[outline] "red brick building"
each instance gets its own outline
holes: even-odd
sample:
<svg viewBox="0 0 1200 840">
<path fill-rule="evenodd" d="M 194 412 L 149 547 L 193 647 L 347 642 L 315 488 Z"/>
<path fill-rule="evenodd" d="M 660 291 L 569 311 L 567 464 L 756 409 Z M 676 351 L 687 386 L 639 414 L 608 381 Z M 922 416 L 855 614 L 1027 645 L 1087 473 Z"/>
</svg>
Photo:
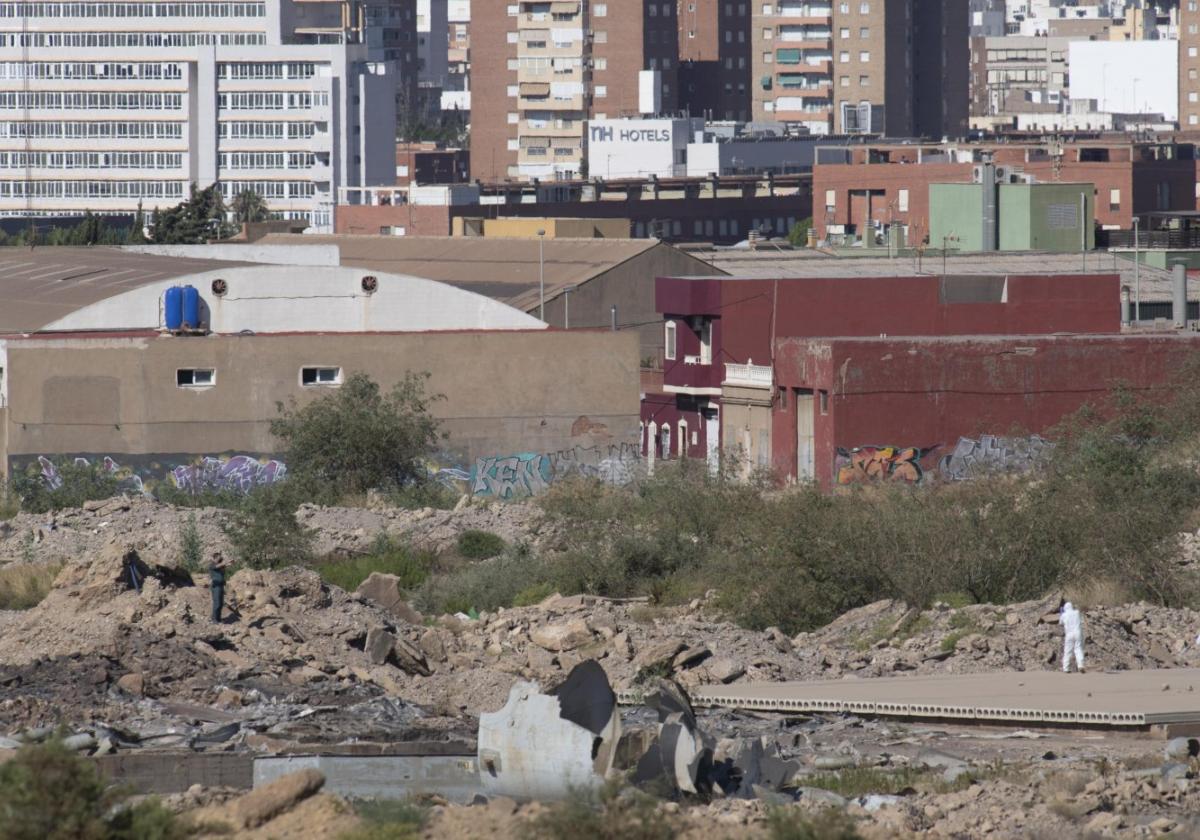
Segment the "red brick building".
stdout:
<svg viewBox="0 0 1200 840">
<path fill-rule="evenodd" d="M 1041 182 L 1092 183 L 1095 187 L 1095 217 L 1100 228 L 1130 230 L 1133 215 L 1152 211 L 1196 209 L 1197 168 L 1193 144 L 1112 142 L 1092 142 L 1009 144 L 881 144 L 820 151 L 813 171 L 814 223 L 819 238 L 825 238 L 831 226 L 842 226 L 846 233 L 860 233 L 872 222 L 906 227 L 908 245 L 920 244 L 929 231 L 929 185 L 936 183 L 970 183 L 974 168 L 989 155 L 997 166 L 1032 176 Z"/>
<path fill-rule="evenodd" d="M 1120 335 L 1118 275 L 992 275 L 780 279 L 658 278 L 657 304 L 664 317 L 665 356 L 661 391 L 646 391 L 642 409 L 643 444 L 647 458 L 708 457 L 740 450 L 748 466 L 765 467 L 786 479 L 813 479 L 823 486 L 880 478 L 917 481 L 936 471 L 948 478 L 963 478 L 982 461 L 1005 467 L 1031 460 L 1047 444 L 1040 437 L 1072 410 L 1102 399 L 1119 379 L 1146 390 L 1161 386 L 1186 355 L 1200 349 L 1200 335 Z"/>
</svg>

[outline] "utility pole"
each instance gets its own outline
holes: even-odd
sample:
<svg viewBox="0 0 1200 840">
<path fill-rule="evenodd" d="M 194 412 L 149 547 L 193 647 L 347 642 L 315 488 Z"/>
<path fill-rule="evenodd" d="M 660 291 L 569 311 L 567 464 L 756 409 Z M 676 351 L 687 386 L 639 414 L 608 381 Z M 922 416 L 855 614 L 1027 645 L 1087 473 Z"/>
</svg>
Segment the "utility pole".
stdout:
<svg viewBox="0 0 1200 840">
<path fill-rule="evenodd" d="M 1134 278 L 1134 315 L 1133 319 L 1135 323 L 1140 322 L 1140 250 L 1139 246 L 1140 238 L 1140 229 L 1139 231 L 1140 219 L 1137 215 L 1132 218 L 1134 230 L 1134 253 L 1135 257 Z"/>
<path fill-rule="evenodd" d="M 537 233 L 539 244 L 539 320 L 545 321 L 544 305 L 545 299 L 544 268 L 544 239 L 546 231 L 540 228 Z"/>
</svg>

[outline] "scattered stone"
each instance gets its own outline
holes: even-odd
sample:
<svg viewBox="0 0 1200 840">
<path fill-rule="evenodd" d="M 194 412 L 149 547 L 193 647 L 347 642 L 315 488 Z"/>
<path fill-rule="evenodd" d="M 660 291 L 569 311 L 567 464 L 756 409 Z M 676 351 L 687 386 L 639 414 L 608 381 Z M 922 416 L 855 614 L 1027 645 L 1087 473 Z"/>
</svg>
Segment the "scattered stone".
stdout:
<svg viewBox="0 0 1200 840">
<path fill-rule="evenodd" d="M 530 636 L 532 642 L 544 649 L 555 652 L 570 651 L 590 642 L 592 638 L 592 631 L 586 622 L 581 619 L 575 619 L 567 622 L 543 625 L 531 631 Z"/>
<path fill-rule="evenodd" d="M 419 626 L 424 618 L 408 604 L 397 576 L 373 571 L 354 592 L 368 599 L 386 610 L 396 618 L 406 623 Z"/>
<path fill-rule="evenodd" d="M 367 633 L 365 645 L 365 650 L 371 662 L 376 665 L 383 665 L 391 655 L 396 641 L 395 637 L 385 629 L 381 627 L 373 627 Z"/>
<path fill-rule="evenodd" d="M 141 696 L 144 694 L 145 684 L 144 676 L 140 673 L 128 673 L 119 678 L 116 683 L 117 687 L 128 694 L 136 696 Z"/>
</svg>

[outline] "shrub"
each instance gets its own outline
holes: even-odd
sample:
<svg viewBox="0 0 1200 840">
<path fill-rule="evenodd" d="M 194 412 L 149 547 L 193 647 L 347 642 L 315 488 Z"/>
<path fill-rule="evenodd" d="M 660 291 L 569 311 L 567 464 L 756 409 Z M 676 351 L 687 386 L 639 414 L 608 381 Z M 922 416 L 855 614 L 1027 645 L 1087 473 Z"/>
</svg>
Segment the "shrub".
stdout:
<svg viewBox="0 0 1200 840">
<path fill-rule="evenodd" d="M 458 552 L 467 559 L 482 560 L 498 556 L 506 549 L 506 542 L 496 534 L 486 531 L 469 529 L 460 533 L 457 542 Z"/>
<path fill-rule="evenodd" d="M 0 609 L 15 610 L 30 609 L 42 602 L 52 587 L 53 582 L 63 567 L 59 564 L 42 564 L 21 563 L 0 567 Z"/>
<path fill-rule="evenodd" d="M 355 811 L 363 820 L 363 826 L 343 836 L 338 840 L 417 840 L 428 816 L 429 809 L 417 803 L 406 800 L 372 800 L 353 803 Z"/>
<path fill-rule="evenodd" d="M 353 374 L 340 386 L 300 408 L 294 400 L 288 405 L 278 404 L 280 416 L 271 422 L 270 431 L 281 442 L 291 475 L 319 488 L 328 488 L 344 494 L 361 495 L 372 489 L 396 490 L 428 479 L 422 458 L 437 444 L 439 424 L 429 413 L 429 404 L 440 397 L 425 395 L 425 382 L 429 375 L 408 372 L 389 394 L 382 394 L 379 385 L 362 372 Z"/>
<path fill-rule="evenodd" d="M 576 792 L 563 801 L 549 805 L 531 827 L 531 835 L 549 840 L 579 840 L 584 837 L 593 840 L 671 840 L 677 833 L 666 816 L 658 808 L 656 799 L 633 789 L 623 790 L 613 783 L 598 792 L 584 791 Z"/>
<path fill-rule="evenodd" d="M 490 610 L 513 605 L 518 596 L 540 587 L 560 589 L 553 584 L 558 577 L 558 565 L 519 551 L 510 551 L 496 558 L 466 565 L 460 568 L 431 576 L 414 594 L 414 605 L 423 612 L 434 614 Z"/>
<path fill-rule="evenodd" d="M 204 549 L 194 513 L 190 513 L 181 530 L 180 537 L 180 564 L 182 568 L 191 573 L 197 573 L 202 570 Z"/>
<path fill-rule="evenodd" d="M 11 519 L 20 512 L 20 500 L 18 495 L 10 489 L 8 482 L 0 480 L 0 521 Z"/>
<path fill-rule="evenodd" d="M 394 506 L 407 509 L 431 508 L 443 510 L 451 510 L 456 506 L 461 497 L 460 493 L 432 479 L 424 478 L 393 490 L 387 496 L 387 501 Z"/>
<path fill-rule="evenodd" d="M 374 572 L 394 575 L 399 578 L 399 585 L 406 590 L 413 590 L 425 581 L 433 565 L 434 558 L 430 553 L 418 551 L 394 541 L 382 532 L 375 541 L 370 554 L 343 559 L 328 558 L 318 563 L 314 567 L 325 581 L 346 591 L 353 591 Z"/>
<path fill-rule="evenodd" d="M 122 793 L 107 786 L 97 767 L 55 741 L 22 747 L 12 759 L 0 766 L 0 835 L 7 840 L 45 840 L 49 838 L 70 838 L 104 840 L 174 840 L 188 836 L 189 830 L 155 801 L 146 801 L 132 807 L 121 806 Z"/>
<path fill-rule="evenodd" d="M 771 840 L 861 840 L 862 835 L 858 832 L 853 819 L 841 810 L 829 808 L 814 812 L 806 812 L 794 807 L 774 808 L 767 814 L 767 837 Z"/>
<path fill-rule="evenodd" d="M 300 502 L 307 497 L 302 484 L 292 479 L 275 484 L 263 486 L 248 494 L 223 527 L 232 545 L 235 561 L 241 565 L 258 569 L 271 569 L 306 563 L 311 559 L 313 532 L 297 523 L 295 514 Z"/>
<path fill-rule="evenodd" d="M 53 484 L 35 467 L 26 472 L 13 475 L 11 479 L 11 490 L 20 500 L 22 509 L 35 513 L 42 513 L 80 506 L 86 501 L 106 499 L 116 495 L 119 481 L 117 477 L 105 470 L 102 465 L 83 462 L 65 461 L 56 467 L 57 478 Z"/>
</svg>

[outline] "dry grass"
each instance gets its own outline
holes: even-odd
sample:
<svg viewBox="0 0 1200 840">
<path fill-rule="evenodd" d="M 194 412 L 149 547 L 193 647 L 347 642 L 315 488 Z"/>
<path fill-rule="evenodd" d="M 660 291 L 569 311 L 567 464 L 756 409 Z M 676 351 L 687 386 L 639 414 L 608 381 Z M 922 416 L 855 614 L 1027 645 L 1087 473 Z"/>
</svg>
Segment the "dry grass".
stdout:
<svg viewBox="0 0 1200 840">
<path fill-rule="evenodd" d="M 0 568 L 0 609 L 15 610 L 23 610 L 32 608 L 41 602 L 49 592 L 55 579 L 62 567 L 57 564 L 40 564 L 18 563 Z"/>
<path fill-rule="evenodd" d="M 1124 583 L 1110 578 L 1099 578 L 1066 587 L 1063 594 L 1065 599 L 1072 602 L 1076 607 L 1086 610 L 1099 607 L 1120 606 L 1137 600 Z"/>
</svg>

